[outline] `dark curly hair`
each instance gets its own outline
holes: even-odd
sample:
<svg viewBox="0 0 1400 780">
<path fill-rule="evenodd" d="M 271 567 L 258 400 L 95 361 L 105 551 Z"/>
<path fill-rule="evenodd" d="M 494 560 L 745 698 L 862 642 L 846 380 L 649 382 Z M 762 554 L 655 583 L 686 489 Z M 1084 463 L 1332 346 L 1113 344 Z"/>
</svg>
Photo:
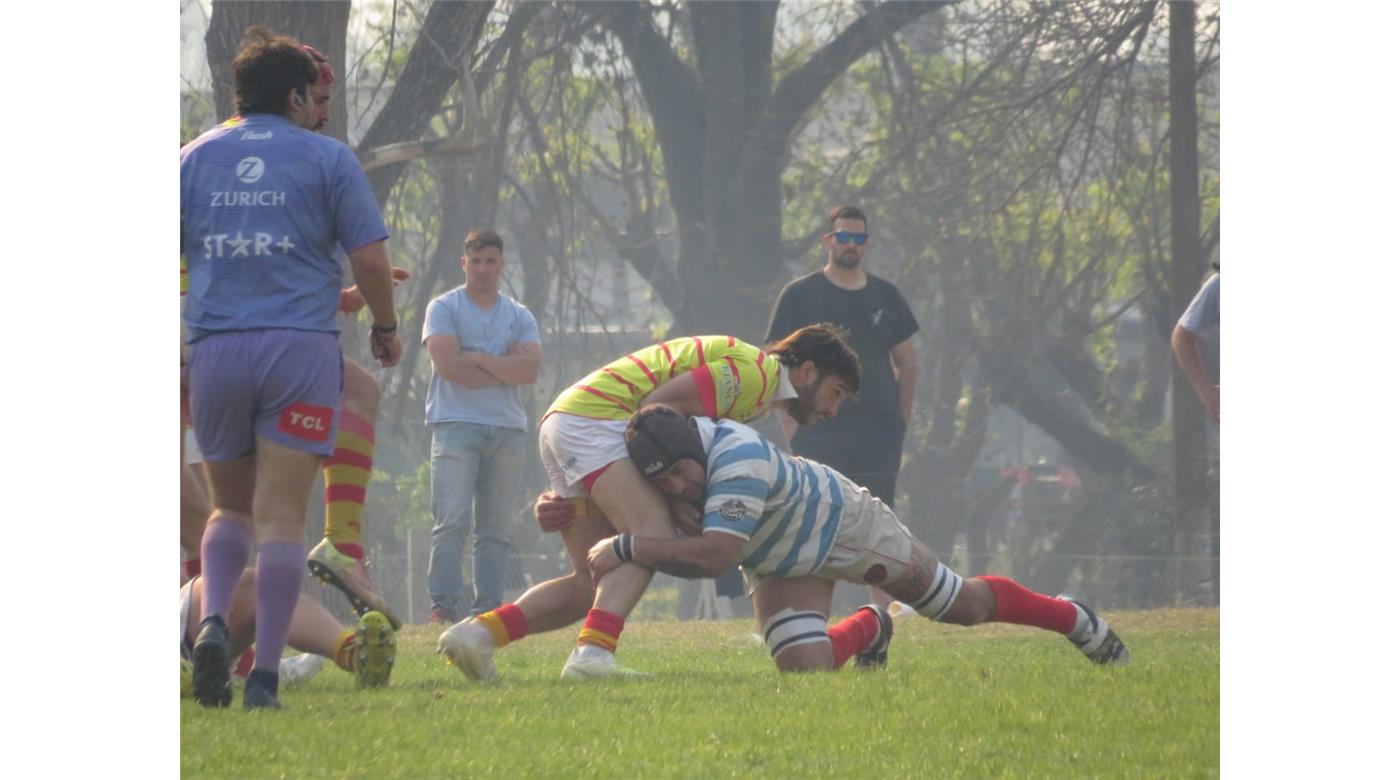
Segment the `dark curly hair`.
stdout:
<svg viewBox="0 0 1400 780">
<path fill-rule="evenodd" d="M 245 31 L 243 46 L 233 61 L 236 109 L 239 115 L 262 114 L 286 115 L 289 109 L 288 92 L 295 90 L 309 101 L 308 89 L 315 84 L 319 76 L 318 68 L 311 55 L 306 52 L 301 43 L 290 37 L 275 35 L 259 25 Z"/>
<path fill-rule="evenodd" d="M 861 370 L 859 357 L 848 344 L 849 333 L 843 328 L 829 323 L 820 323 L 800 328 L 782 339 L 768 345 L 767 350 L 789 368 L 795 368 L 810 360 L 817 368 L 819 381 L 829 375 L 835 375 L 845 381 L 853 394 L 859 391 Z"/>
</svg>

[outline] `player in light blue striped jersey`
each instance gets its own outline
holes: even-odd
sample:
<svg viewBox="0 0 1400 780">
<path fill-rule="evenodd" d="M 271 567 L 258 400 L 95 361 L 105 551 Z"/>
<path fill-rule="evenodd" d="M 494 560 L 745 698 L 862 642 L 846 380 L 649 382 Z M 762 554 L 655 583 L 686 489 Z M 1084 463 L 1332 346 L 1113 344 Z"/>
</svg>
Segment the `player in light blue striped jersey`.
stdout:
<svg viewBox="0 0 1400 780">
<path fill-rule="evenodd" d="M 698 537 L 652 538 L 622 534 L 601 541 L 590 550 L 589 561 L 595 577 L 629 561 L 683 578 L 713 577 L 738 562 L 751 586 L 755 613 L 778 669 L 786 671 L 838 668 L 854 655 L 858 666 L 884 667 L 894 624 L 883 610 L 869 604 L 834 626 L 826 626 L 836 580 L 873 584 L 930 619 L 968 626 L 992 621 L 1036 626 L 1065 635 L 1085 655 L 1098 664 L 1127 664 L 1130 653 L 1104 620 L 1083 604 L 1034 592 L 1007 578 L 992 575 L 964 578 L 937 560 L 877 497 L 827 466 L 782 452 L 749 427 L 733 421 L 690 418 L 660 403 L 644 408 L 631 417 L 625 435 L 630 458 L 662 493 L 701 506 L 703 531 Z"/>
</svg>

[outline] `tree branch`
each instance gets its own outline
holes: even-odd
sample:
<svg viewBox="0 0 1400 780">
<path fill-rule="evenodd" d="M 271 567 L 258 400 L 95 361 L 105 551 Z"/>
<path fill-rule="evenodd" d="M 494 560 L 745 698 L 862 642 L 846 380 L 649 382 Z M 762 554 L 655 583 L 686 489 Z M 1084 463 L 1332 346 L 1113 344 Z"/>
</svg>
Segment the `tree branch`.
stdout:
<svg viewBox="0 0 1400 780">
<path fill-rule="evenodd" d="M 802 117 L 820 98 L 830 84 L 845 73 L 851 65 L 883 39 L 923 15 L 952 4 L 957 0 L 940 0 L 933 2 L 918 0 L 891 0 L 876 7 L 859 18 L 778 83 L 769 102 L 761 128 L 760 137 L 780 141 L 786 139 L 793 131 Z"/>
<path fill-rule="evenodd" d="M 451 86 L 461 78 L 461 62 L 474 51 L 488 15 L 494 5 L 493 1 L 464 3 L 439 1 L 431 6 L 391 94 L 361 142 L 360 148 L 372 150 L 393 144 L 417 141 L 428 128 L 436 109 L 442 102 Z M 378 200 L 382 203 L 402 173 L 404 162 L 394 160 L 370 172 L 370 180 Z"/>
</svg>

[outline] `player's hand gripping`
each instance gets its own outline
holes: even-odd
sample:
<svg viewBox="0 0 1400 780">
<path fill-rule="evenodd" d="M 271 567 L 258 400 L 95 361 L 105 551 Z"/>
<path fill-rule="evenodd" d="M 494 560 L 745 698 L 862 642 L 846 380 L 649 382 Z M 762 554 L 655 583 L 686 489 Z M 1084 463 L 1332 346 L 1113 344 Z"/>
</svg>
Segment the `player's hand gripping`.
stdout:
<svg viewBox="0 0 1400 780">
<path fill-rule="evenodd" d="M 563 531 L 571 525 L 576 517 L 576 508 L 574 499 L 559 497 L 553 490 L 539 495 L 534 507 L 535 515 L 542 531 L 548 533 Z"/>
<path fill-rule="evenodd" d="M 606 537 L 597 543 L 589 550 L 588 561 L 594 585 L 596 586 L 602 576 L 623 564 L 623 562 L 616 553 L 614 543 L 618 537 Z"/>
</svg>

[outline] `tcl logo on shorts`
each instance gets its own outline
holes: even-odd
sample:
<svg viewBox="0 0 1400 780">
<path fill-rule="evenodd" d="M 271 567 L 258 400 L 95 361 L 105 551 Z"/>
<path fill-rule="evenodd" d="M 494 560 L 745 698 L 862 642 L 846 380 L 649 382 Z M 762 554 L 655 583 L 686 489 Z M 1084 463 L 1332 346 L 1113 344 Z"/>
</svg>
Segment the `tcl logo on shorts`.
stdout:
<svg viewBox="0 0 1400 780">
<path fill-rule="evenodd" d="M 278 430 L 291 436 L 313 442 L 321 443 L 329 439 L 334 413 L 334 408 L 301 403 L 297 403 L 286 408 L 280 416 L 277 425 Z"/>
</svg>

